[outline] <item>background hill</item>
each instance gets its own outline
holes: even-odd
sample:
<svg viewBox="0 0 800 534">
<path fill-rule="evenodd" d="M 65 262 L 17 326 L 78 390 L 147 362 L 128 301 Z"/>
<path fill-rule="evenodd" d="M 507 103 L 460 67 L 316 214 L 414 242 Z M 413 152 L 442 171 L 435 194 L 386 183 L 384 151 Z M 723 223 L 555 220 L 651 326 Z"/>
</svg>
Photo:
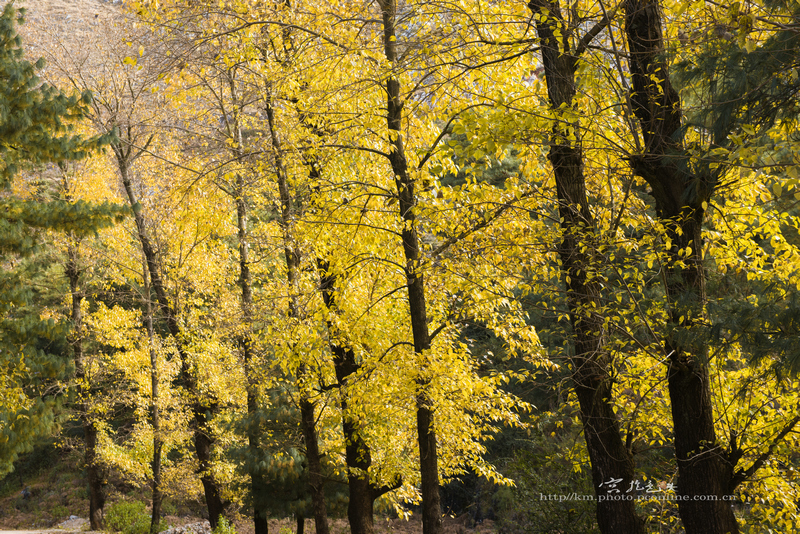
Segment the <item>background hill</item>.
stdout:
<svg viewBox="0 0 800 534">
<path fill-rule="evenodd" d="M 33 27 L 52 29 L 61 32 L 62 36 L 69 38 L 79 47 L 80 38 L 88 32 L 97 31 L 99 19 L 112 17 L 119 14 L 122 4 L 122 0 L 13 0 L 16 7 L 27 9 L 27 27 L 22 29 L 27 32 Z M 9 3 L 9 0 L 0 0 L 0 6 L 4 6 Z"/>
</svg>

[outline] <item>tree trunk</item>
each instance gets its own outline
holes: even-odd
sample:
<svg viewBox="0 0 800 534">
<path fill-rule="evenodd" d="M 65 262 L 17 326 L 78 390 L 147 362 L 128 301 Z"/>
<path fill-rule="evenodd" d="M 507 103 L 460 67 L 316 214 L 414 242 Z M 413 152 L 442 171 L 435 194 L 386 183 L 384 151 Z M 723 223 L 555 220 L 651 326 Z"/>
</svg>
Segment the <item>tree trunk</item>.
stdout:
<svg viewBox="0 0 800 534">
<path fill-rule="evenodd" d="M 70 284 L 71 300 L 71 319 L 73 326 L 71 337 L 76 374 L 76 380 L 79 385 L 78 398 L 85 399 L 80 406 L 81 412 L 81 421 L 84 433 L 85 450 L 84 457 L 87 473 L 87 481 L 89 485 L 89 514 L 90 526 L 92 530 L 101 530 L 103 526 L 103 509 L 105 501 L 103 474 L 97 460 L 97 432 L 90 413 L 91 407 L 89 403 L 90 393 L 90 388 L 86 373 L 83 350 L 83 322 L 81 306 L 83 295 L 80 286 L 80 269 L 78 263 L 79 255 L 78 244 L 71 236 L 67 252 L 67 263 L 65 271 Z"/>
<path fill-rule="evenodd" d="M 352 534 L 374 534 L 374 501 L 383 494 L 400 486 L 400 480 L 389 486 L 380 487 L 369 480 L 369 470 L 372 464 L 371 450 L 359 431 L 359 423 L 353 416 L 349 409 L 349 380 L 353 378 L 360 368 L 353 350 L 343 337 L 343 333 L 337 330 L 329 318 L 328 323 L 329 340 L 340 397 L 340 404 L 342 412 L 342 425 L 345 444 L 345 456 L 348 473 L 349 498 L 348 505 L 348 518 Z M 337 314 L 336 293 L 337 276 L 331 272 L 329 261 L 317 260 L 320 277 L 320 288 L 325 306 L 331 315 Z"/>
<path fill-rule="evenodd" d="M 324 480 L 322 472 L 321 457 L 318 444 L 315 411 L 315 404 L 306 398 L 301 398 L 300 405 L 303 435 L 305 444 L 309 483 L 311 489 L 312 505 L 315 521 L 315 532 L 319 534 L 329 534 L 326 506 L 324 495 Z"/>
<path fill-rule="evenodd" d="M 256 387 L 254 380 L 250 330 L 252 322 L 252 280 L 249 265 L 249 245 L 247 237 L 248 211 L 249 207 L 244 193 L 244 181 L 242 175 L 237 175 L 235 198 L 237 211 L 238 244 L 240 272 L 241 304 L 245 333 L 239 339 L 239 345 L 245 367 L 247 384 L 247 410 L 251 421 L 248 426 L 248 445 L 251 457 L 256 458 L 259 454 L 259 443 L 258 428 L 251 422 L 258 409 L 258 401 Z M 255 534 L 268 534 L 268 518 L 262 500 L 266 491 L 265 481 L 257 466 L 251 471 L 251 492 L 253 504 L 253 519 Z"/>
<path fill-rule="evenodd" d="M 221 495 L 219 486 L 211 473 L 211 457 L 213 442 L 213 438 L 206 432 L 208 420 L 205 411 L 194 411 L 194 419 L 195 429 L 194 436 L 196 452 L 199 463 L 199 469 L 209 516 L 209 520 L 212 530 L 219 524 L 219 520 L 224 516 L 224 504 Z"/>
<path fill-rule="evenodd" d="M 264 498 L 267 490 L 265 479 L 256 466 L 251 474 L 251 490 L 253 505 L 253 518 L 255 534 L 268 534 L 268 514 L 265 508 Z M 248 433 L 248 445 L 252 454 L 258 454 L 260 445 L 257 433 L 257 428 L 251 428 Z M 248 414 L 252 415 L 256 413 L 257 409 L 256 396 L 248 392 Z"/>
<path fill-rule="evenodd" d="M 578 125 L 555 119 L 548 156 L 554 170 L 561 228 L 563 237 L 558 251 L 561 261 L 562 277 L 566 286 L 575 350 L 571 361 L 573 386 L 578 398 L 585 439 L 590 459 L 597 502 L 596 515 L 600 530 L 605 534 L 644 533 L 644 522 L 638 517 L 632 500 L 612 500 L 616 497 L 626 497 L 624 493 L 634 479 L 634 461 L 622 438 L 619 422 L 610 401 L 613 395 L 613 384 L 609 369 L 610 357 L 605 346 L 603 319 L 598 312 L 602 307 L 601 290 L 595 278 L 586 275 L 597 266 L 594 219 L 589 208 L 586 191 L 582 150 Z M 555 111 L 564 106 L 571 107 L 576 94 L 575 69 L 577 58 L 568 50 L 562 50 L 558 34 L 567 34 L 558 3 L 545 0 L 533 0 L 528 5 L 533 13 L 542 15 L 536 22 L 551 109 Z M 617 485 L 608 484 L 613 479 Z"/>
<path fill-rule="evenodd" d="M 176 341 L 181 364 L 180 380 L 192 398 L 191 409 L 193 416 L 193 434 L 199 466 L 199 472 L 204 491 L 211 527 L 215 528 L 224 511 L 224 505 L 219 487 L 210 470 L 212 446 L 214 442 L 207 426 L 207 411 L 213 411 L 213 406 L 206 407 L 202 403 L 195 379 L 190 370 L 190 363 L 185 349 L 181 342 L 180 327 L 178 323 L 177 315 L 170 305 L 165 286 L 158 268 L 158 256 L 147 231 L 145 220 L 129 175 L 129 167 L 135 156 L 132 155 L 133 148 L 131 144 L 124 146 L 119 142 L 114 148 L 122 183 L 132 209 L 139 239 L 144 254 L 151 283 L 170 334 Z"/>
<path fill-rule="evenodd" d="M 143 297 L 146 303 L 146 327 L 148 336 L 151 370 L 151 421 L 153 429 L 153 458 L 151 463 L 153 476 L 152 485 L 152 502 L 150 534 L 158 534 L 160 526 L 161 506 L 163 499 L 163 494 L 161 480 L 161 464 L 162 444 L 160 421 L 160 416 L 158 404 L 159 397 L 158 370 L 158 364 L 153 323 L 153 314 L 149 279 L 146 262 L 143 268 L 144 293 Z"/>
<path fill-rule="evenodd" d="M 239 273 L 239 286 L 241 293 L 240 306 L 242 317 L 243 333 L 238 336 L 237 342 L 244 365 L 246 378 L 248 426 L 246 431 L 248 440 L 248 447 L 251 460 L 260 457 L 260 426 L 255 422 L 258 409 L 258 392 L 253 361 L 252 338 L 253 309 L 252 286 L 252 277 L 250 269 L 249 240 L 248 230 L 250 206 L 246 190 L 245 178 L 242 173 L 237 173 L 233 186 L 232 195 L 236 208 Z M 236 83 L 235 69 L 230 69 L 223 72 L 229 88 L 232 110 L 230 114 L 220 100 L 220 112 L 226 117 L 227 129 L 231 141 L 230 150 L 235 161 L 243 163 L 246 153 L 242 131 L 241 114 L 243 106 Z M 250 473 L 251 483 L 251 496 L 253 507 L 253 521 L 255 534 L 268 534 L 268 516 L 265 500 L 267 485 L 257 461 L 253 461 Z"/>
<path fill-rule="evenodd" d="M 420 360 L 420 373 L 417 380 L 416 409 L 421 485 L 423 534 L 440 534 L 442 530 L 442 519 L 439 486 L 438 457 L 433 404 L 427 392 L 428 385 L 426 353 L 431 347 L 428 325 L 424 283 L 424 275 L 421 269 L 421 258 L 414 210 L 417 202 L 414 181 L 409 173 L 402 132 L 403 101 L 399 79 L 395 71 L 398 61 L 396 22 L 397 0 L 378 0 L 382 13 L 384 54 L 391 68 L 385 83 L 387 98 L 387 109 L 386 116 L 388 129 L 392 132 L 389 158 L 395 181 L 398 198 L 399 215 L 404 224 L 401 235 L 406 263 L 405 267 L 414 349 Z"/>
<path fill-rule="evenodd" d="M 630 51 L 630 64 L 633 93 L 631 97 L 635 114 L 639 120 L 645 153 L 631 158 L 634 171 L 645 179 L 651 187 L 658 215 L 671 242 L 665 287 L 669 309 L 664 345 L 669 361 L 667 375 L 672 411 L 675 450 L 678 468 L 679 513 L 687 534 L 738 534 L 738 524 L 729 503 L 723 500 L 730 487 L 732 468 L 727 453 L 717 441 L 709 381 L 708 348 L 704 340 L 691 334 L 690 329 L 704 319 L 705 279 L 702 263 L 702 223 L 704 216 L 704 204 L 710 196 L 713 182 L 710 177 L 691 174 L 681 138 L 681 107 L 679 96 L 672 86 L 665 61 L 660 8 L 657 0 L 625 0 L 626 30 Z"/>
<path fill-rule="evenodd" d="M 284 163 L 281 143 L 277 133 L 270 89 L 266 89 L 265 107 L 272 146 L 274 152 L 276 171 L 281 208 L 281 224 L 283 231 L 284 253 L 287 270 L 287 285 L 289 297 L 288 317 L 300 319 L 300 313 L 297 301 L 297 293 L 298 271 L 300 267 L 300 251 L 295 242 L 292 225 L 295 214 L 294 201 L 290 191 L 287 173 Z M 301 429 L 304 438 L 311 496 L 317 534 L 328 534 L 329 530 L 324 492 L 324 484 L 316 425 L 315 404 L 309 397 L 305 384 L 308 371 L 304 364 L 297 368 L 297 381 L 300 392 Z"/>
<path fill-rule="evenodd" d="M 104 482 L 104 478 L 101 469 L 97 464 L 97 431 L 93 424 L 86 422 L 83 427 L 86 447 L 85 455 L 85 459 L 87 471 L 87 480 L 89 487 L 89 508 L 90 530 L 103 530 L 103 510 L 105 501 Z"/>
<path fill-rule="evenodd" d="M 247 414 L 251 419 L 247 431 L 247 444 L 250 450 L 250 455 L 254 458 L 258 457 L 260 449 L 259 429 L 252 421 L 258 410 L 258 399 L 256 391 L 256 385 L 253 378 L 253 357 L 251 348 L 250 327 L 252 323 L 252 309 L 253 299 L 251 287 L 250 266 L 248 255 L 247 230 L 247 204 L 245 200 L 241 177 L 239 177 L 237 190 L 236 207 L 239 230 L 239 278 L 242 291 L 242 309 L 243 319 L 247 327 L 247 333 L 241 336 L 239 344 L 247 376 Z M 255 534 L 269 534 L 269 525 L 263 499 L 266 492 L 266 482 L 257 465 L 250 474 L 250 491 L 253 501 L 253 525 L 255 529 Z"/>
</svg>

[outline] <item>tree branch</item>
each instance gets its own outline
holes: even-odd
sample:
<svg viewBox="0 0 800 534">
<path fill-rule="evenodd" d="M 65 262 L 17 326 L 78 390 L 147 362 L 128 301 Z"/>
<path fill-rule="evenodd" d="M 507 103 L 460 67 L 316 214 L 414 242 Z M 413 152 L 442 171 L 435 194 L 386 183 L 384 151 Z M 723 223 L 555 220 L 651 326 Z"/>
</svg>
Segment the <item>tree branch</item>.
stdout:
<svg viewBox="0 0 800 534">
<path fill-rule="evenodd" d="M 447 122 L 442 129 L 440 133 L 434 141 L 426 153 L 416 166 L 419 171 L 422 168 L 432 155 L 436 147 L 443 138 L 446 135 L 450 133 L 450 126 L 454 120 L 458 118 L 464 112 L 474 108 L 488 105 L 481 102 L 481 104 L 475 104 L 468 106 L 454 114 Z"/>
<path fill-rule="evenodd" d="M 577 62 L 578 58 L 583 54 L 593 39 L 606 28 L 617 12 L 619 4 L 610 11 L 611 12 L 605 14 L 602 19 L 598 22 L 583 36 L 578 45 L 574 54 L 573 60 L 573 64 Z"/>
<path fill-rule="evenodd" d="M 457 235 L 452 236 L 436 248 L 430 252 L 431 257 L 437 257 L 449 247 L 473 233 L 486 227 L 493 222 L 514 205 L 518 201 L 531 196 L 534 190 L 529 190 L 521 195 L 513 201 L 505 204 L 496 209 L 495 212 L 476 225 L 463 231 Z"/>
<path fill-rule="evenodd" d="M 797 416 L 785 425 L 770 444 L 767 450 L 756 459 L 748 469 L 740 469 L 735 472 L 732 477 L 729 484 L 729 493 L 733 492 L 739 484 L 753 476 L 766 462 L 772 455 L 775 448 L 787 435 L 793 431 L 795 427 L 800 421 L 800 416 Z M 736 455 L 741 456 L 741 448 L 733 442 L 729 456 L 731 458 Z"/>
</svg>

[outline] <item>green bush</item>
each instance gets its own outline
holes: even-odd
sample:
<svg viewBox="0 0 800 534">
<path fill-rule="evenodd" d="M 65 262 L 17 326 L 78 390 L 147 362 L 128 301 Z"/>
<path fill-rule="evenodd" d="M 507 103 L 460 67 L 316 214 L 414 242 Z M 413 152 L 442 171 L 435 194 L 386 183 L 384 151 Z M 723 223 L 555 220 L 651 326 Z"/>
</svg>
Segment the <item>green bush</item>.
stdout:
<svg viewBox="0 0 800 534">
<path fill-rule="evenodd" d="M 64 506 L 58 505 L 53 507 L 51 511 L 51 515 L 55 521 L 66 518 L 70 515 L 68 509 Z"/>
<path fill-rule="evenodd" d="M 236 530 L 234 525 L 230 523 L 225 517 L 221 517 L 217 525 L 213 530 L 213 534 L 236 534 Z"/>
<path fill-rule="evenodd" d="M 578 428 L 571 428 L 563 436 L 555 437 L 537 432 L 517 450 L 512 461 L 505 467 L 504 474 L 516 480 L 516 487 L 503 489 L 494 496 L 498 519 L 498 532 L 505 534 L 541 534 L 553 532 L 568 534 L 594 534 L 599 532 L 595 517 L 595 503 L 592 499 L 594 491 L 588 466 L 580 473 L 573 472 L 572 463 L 563 456 L 565 445 L 577 439 Z M 565 500 L 573 495 L 581 495 L 581 500 Z"/>
<path fill-rule="evenodd" d="M 133 501 L 120 501 L 110 506 L 105 513 L 105 525 L 108 530 L 114 532 L 125 532 L 128 527 L 136 522 L 139 516 L 146 515 L 146 511 L 144 503 Z"/>
<path fill-rule="evenodd" d="M 163 501 L 161 507 L 162 515 L 169 516 L 173 516 L 178 515 L 178 511 L 176 505 L 169 501 Z"/>
<path fill-rule="evenodd" d="M 113 532 L 121 532 L 124 534 L 148 534 L 150 530 L 151 517 L 146 510 L 145 504 L 139 501 L 120 501 L 110 506 L 105 514 L 105 519 L 106 529 Z M 162 521 L 158 529 L 159 532 L 166 530 L 169 527 Z"/>
</svg>

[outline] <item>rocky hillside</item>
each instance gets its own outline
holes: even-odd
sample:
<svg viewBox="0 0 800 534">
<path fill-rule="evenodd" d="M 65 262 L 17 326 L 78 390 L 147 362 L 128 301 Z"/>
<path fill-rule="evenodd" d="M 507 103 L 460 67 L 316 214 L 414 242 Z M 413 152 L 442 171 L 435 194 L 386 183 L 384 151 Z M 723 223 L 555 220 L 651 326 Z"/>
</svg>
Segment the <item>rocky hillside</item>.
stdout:
<svg viewBox="0 0 800 534">
<path fill-rule="evenodd" d="M 18 8 L 26 8 L 26 24 L 21 27 L 21 32 L 26 40 L 25 44 L 35 50 L 40 47 L 61 46 L 77 51 L 88 42 L 93 41 L 85 38 L 103 30 L 104 25 L 110 23 L 121 13 L 123 0 L 0 0 L 0 7 L 12 2 Z"/>
</svg>

